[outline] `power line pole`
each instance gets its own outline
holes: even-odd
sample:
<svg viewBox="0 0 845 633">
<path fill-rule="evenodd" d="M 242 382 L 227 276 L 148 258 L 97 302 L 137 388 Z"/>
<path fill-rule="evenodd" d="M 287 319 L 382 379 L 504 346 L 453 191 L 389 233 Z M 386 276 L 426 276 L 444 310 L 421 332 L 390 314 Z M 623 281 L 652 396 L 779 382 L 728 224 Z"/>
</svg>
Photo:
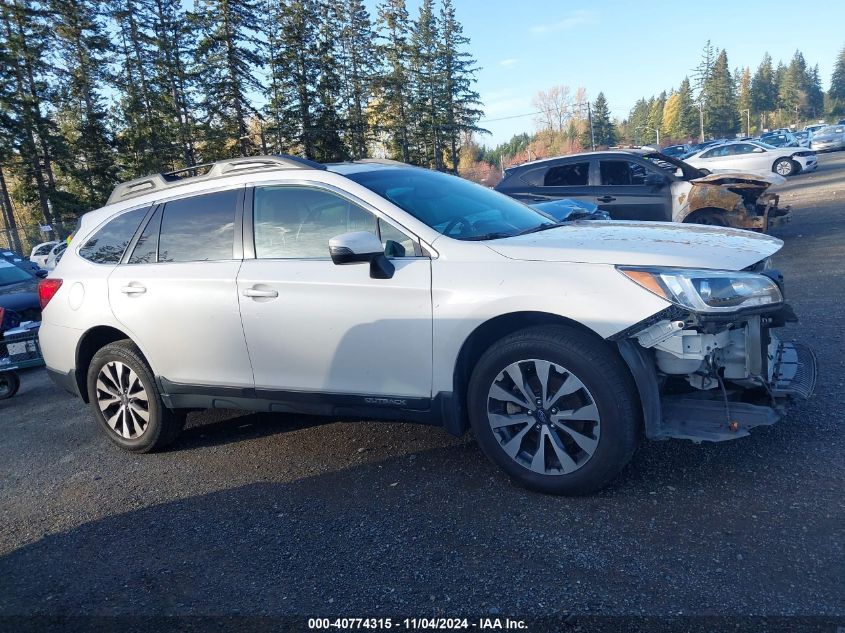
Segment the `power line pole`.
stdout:
<svg viewBox="0 0 845 633">
<path fill-rule="evenodd" d="M 698 105 L 700 113 L 700 142 L 703 143 L 704 141 L 704 124 L 703 105 L 704 107 L 703 99 L 700 99 Z"/>
</svg>

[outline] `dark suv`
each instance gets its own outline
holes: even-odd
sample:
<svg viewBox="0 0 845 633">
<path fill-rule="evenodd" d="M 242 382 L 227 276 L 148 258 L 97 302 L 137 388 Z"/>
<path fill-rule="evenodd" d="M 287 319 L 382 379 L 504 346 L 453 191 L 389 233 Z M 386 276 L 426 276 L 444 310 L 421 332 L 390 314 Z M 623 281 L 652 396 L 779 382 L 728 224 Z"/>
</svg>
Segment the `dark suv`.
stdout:
<svg viewBox="0 0 845 633">
<path fill-rule="evenodd" d="M 564 198 L 588 201 L 596 204 L 615 220 L 627 220 L 699 223 L 765 231 L 776 216 L 783 222 L 788 216 L 788 209 L 778 209 L 778 195 L 764 193 L 773 181 L 757 174 L 731 173 L 707 174 L 680 160 L 651 150 L 610 150 L 584 153 L 536 161 L 507 169 L 495 190 L 530 204 Z"/>
</svg>

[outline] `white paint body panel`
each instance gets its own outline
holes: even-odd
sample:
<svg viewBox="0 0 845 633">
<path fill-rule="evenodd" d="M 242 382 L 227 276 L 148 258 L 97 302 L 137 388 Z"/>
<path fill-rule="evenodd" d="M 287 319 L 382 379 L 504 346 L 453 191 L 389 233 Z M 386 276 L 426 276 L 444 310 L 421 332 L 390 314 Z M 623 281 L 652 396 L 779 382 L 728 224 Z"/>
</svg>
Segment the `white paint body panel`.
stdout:
<svg viewBox="0 0 845 633">
<path fill-rule="evenodd" d="M 370 279 L 368 263 L 337 266 L 330 260 L 245 260 L 238 279 L 243 325 L 254 370 L 256 389 L 266 389 L 422 397 L 431 396 L 432 356 L 431 265 L 428 258 L 393 259 L 396 270 L 392 279 Z M 249 288 L 276 290 L 279 296 L 274 298 L 249 298 L 242 293 Z"/>
<path fill-rule="evenodd" d="M 452 390 L 455 361 L 467 337 L 479 326 L 497 316 L 526 311 L 548 313 L 570 319 L 606 338 L 666 308 L 670 304 L 622 276 L 614 265 L 648 265 L 739 270 L 772 254 L 783 245 L 778 239 L 744 231 L 689 225 L 625 222 L 584 222 L 524 236 L 485 242 L 467 242 L 448 238 L 362 186 L 335 172 L 315 170 L 280 170 L 274 173 L 250 174 L 190 184 L 126 201 L 87 214 L 63 259 L 51 276 L 64 279 L 63 286 L 44 311 L 42 338 L 47 366 L 65 372 L 74 368 L 74 353 L 80 337 L 91 328 L 104 325 L 122 330 L 138 344 L 156 375 L 181 383 L 305 391 L 421 397 Z M 389 280 L 370 279 L 368 264 L 333 265 L 326 252 L 326 260 L 257 260 L 110 266 L 92 264 L 78 256 L 78 249 L 103 222 L 124 210 L 210 190 L 276 183 L 320 184 L 337 189 L 420 241 L 431 257 L 393 260 L 397 273 Z M 247 298 L 242 291 L 255 286 L 278 291 L 278 298 Z M 77 281 L 85 286 L 82 300 L 72 310 L 69 290 Z M 125 295 L 120 289 L 135 283 L 148 289 L 139 295 Z"/>
</svg>

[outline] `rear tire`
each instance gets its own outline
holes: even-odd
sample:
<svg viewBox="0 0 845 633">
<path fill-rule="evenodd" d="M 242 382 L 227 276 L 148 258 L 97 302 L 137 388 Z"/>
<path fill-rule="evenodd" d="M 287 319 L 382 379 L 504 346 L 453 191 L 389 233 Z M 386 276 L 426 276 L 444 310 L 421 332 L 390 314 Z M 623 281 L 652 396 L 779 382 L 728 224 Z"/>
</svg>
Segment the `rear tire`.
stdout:
<svg viewBox="0 0 845 633">
<path fill-rule="evenodd" d="M 790 176 L 798 172 L 800 168 L 796 162 L 789 158 L 781 158 L 776 160 L 772 168 L 773 172 L 784 177 Z"/>
<path fill-rule="evenodd" d="M 631 459 L 639 440 L 641 425 L 640 406 L 631 375 L 619 357 L 600 339 L 565 326 L 542 326 L 521 330 L 498 341 L 480 359 L 473 370 L 468 389 L 468 413 L 475 436 L 483 452 L 522 486 L 547 493 L 571 495 L 589 494 L 607 485 Z"/>
<path fill-rule="evenodd" d="M 87 386 L 89 401 L 100 426 L 112 442 L 130 452 L 144 453 L 160 450 L 175 440 L 185 424 L 185 413 L 176 412 L 164 406 L 151 370 L 137 347 L 130 340 L 121 340 L 105 346 L 95 354 L 88 369 Z"/>
<path fill-rule="evenodd" d="M 14 396 L 18 392 L 20 385 L 20 379 L 18 375 L 15 371 L 0 372 L 0 400 L 8 399 Z"/>
</svg>

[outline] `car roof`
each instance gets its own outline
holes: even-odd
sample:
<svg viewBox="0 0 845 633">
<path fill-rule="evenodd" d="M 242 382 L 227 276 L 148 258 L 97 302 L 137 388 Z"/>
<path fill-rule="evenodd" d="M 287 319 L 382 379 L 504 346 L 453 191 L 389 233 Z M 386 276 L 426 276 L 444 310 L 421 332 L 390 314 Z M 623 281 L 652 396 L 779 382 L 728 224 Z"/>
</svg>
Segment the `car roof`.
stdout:
<svg viewBox="0 0 845 633">
<path fill-rule="evenodd" d="M 512 170 L 530 167 L 542 166 L 543 164 L 565 159 L 589 158 L 599 156 L 630 156 L 641 157 L 647 154 L 659 153 L 659 150 L 640 148 L 618 148 L 620 149 L 599 150 L 569 154 L 541 159 L 519 164 L 508 168 L 508 170 Z"/>
</svg>

